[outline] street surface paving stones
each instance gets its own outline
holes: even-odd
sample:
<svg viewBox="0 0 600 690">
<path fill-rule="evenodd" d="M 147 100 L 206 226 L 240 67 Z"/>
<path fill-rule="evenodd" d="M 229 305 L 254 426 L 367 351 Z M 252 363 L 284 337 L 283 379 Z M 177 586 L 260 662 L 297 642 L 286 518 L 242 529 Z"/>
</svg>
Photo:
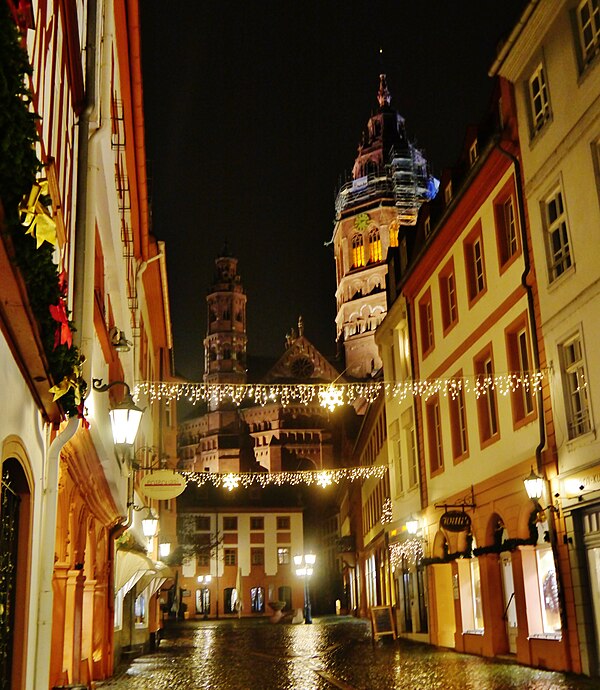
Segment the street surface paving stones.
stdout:
<svg viewBox="0 0 600 690">
<path fill-rule="evenodd" d="M 530 668 L 506 661 L 491 660 L 401 640 L 383 639 L 373 644 L 369 622 L 351 617 L 324 617 L 314 619 L 313 625 L 269 624 L 268 620 L 235 619 L 169 623 L 157 651 L 135 658 L 130 664 L 120 667 L 112 679 L 97 684 L 98 688 L 109 690 L 194 690 L 198 689 L 249 690 L 430 690 L 588 690 L 600 688 L 600 680 Z"/>
</svg>

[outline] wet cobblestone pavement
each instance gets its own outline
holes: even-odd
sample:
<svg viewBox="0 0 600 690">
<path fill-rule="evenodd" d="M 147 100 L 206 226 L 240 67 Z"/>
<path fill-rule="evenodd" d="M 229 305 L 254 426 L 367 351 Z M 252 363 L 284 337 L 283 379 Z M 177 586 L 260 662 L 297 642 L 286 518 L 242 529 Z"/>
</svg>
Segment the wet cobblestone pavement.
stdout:
<svg viewBox="0 0 600 690">
<path fill-rule="evenodd" d="M 207 689 L 240 690 L 405 690 L 587 690 L 600 688 L 598 679 L 533 669 L 519 665 L 441 650 L 426 645 L 387 640 L 373 644 L 369 623 L 361 619 L 332 617 L 315 619 L 313 625 L 273 625 L 264 620 L 235 620 L 188 622 L 169 627 L 157 651 L 137 658 L 128 666 L 121 667 L 113 679 L 97 684 L 98 688 L 109 690 L 183 690 Z"/>
</svg>

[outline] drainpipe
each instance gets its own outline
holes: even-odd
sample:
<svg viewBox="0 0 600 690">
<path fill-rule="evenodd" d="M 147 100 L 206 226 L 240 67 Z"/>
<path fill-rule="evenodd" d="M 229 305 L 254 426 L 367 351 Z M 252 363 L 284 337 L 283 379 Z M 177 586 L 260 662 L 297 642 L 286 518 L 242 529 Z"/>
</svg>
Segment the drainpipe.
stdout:
<svg viewBox="0 0 600 690">
<path fill-rule="evenodd" d="M 53 613 L 53 591 L 52 586 L 55 556 L 58 492 L 58 481 L 60 454 L 64 446 L 75 434 L 79 425 L 79 418 L 71 417 L 64 428 L 51 443 L 46 456 L 46 475 L 42 490 L 39 571 L 39 586 L 38 617 L 36 635 L 34 671 L 35 679 L 34 688 L 47 688 L 49 684 L 52 631 Z"/>
<path fill-rule="evenodd" d="M 521 232 L 524 260 L 524 269 L 520 280 L 527 294 L 534 358 L 534 367 L 538 371 L 540 363 L 537 330 L 535 319 L 533 291 L 527 280 L 531 270 L 525 223 L 525 211 L 520 162 L 516 156 L 497 143 L 498 150 L 512 161 L 515 169 L 517 199 L 519 210 Z M 571 654 L 568 633 L 568 622 L 562 574 L 559 565 L 560 560 L 556 540 L 555 520 L 553 511 L 551 511 L 548 517 L 550 536 L 550 544 L 552 551 L 556 570 L 561 628 L 566 634 L 565 652 L 568 660 L 568 667 L 571 668 Z M 541 387 L 537 390 L 539 430 L 540 441 L 535 450 L 537 472 L 538 476 L 545 476 L 543 471 L 542 452 L 546 444 L 546 438 L 543 391 Z"/>
<path fill-rule="evenodd" d="M 75 222 L 75 239 L 73 318 L 78 327 L 74 334 L 74 341 L 82 353 L 86 352 L 92 342 L 93 310 L 94 248 L 95 223 L 92 223 L 92 232 L 88 227 L 91 202 L 88 180 L 89 172 L 89 145 L 90 119 L 96 108 L 96 93 L 97 33 L 98 13 L 97 0 L 89 0 L 86 18 L 85 105 L 78 122 L 78 139 L 77 204 Z M 84 364 L 84 379 L 88 380 L 91 364 L 86 357 Z"/>
<path fill-rule="evenodd" d="M 516 156 L 502 147 L 500 141 L 495 145 L 501 153 L 512 161 L 515 169 L 517 202 L 520 220 L 521 238 L 523 250 L 524 267 L 521 279 L 521 283 L 527 293 L 528 308 L 533 350 L 534 366 L 535 370 L 539 370 L 540 362 L 537 328 L 535 317 L 533 291 L 527 280 L 531 271 L 531 267 L 525 222 L 525 210 L 520 161 Z M 542 457 L 542 452 L 546 444 L 546 437 L 543 392 L 540 386 L 537 392 L 538 407 L 539 443 L 535 450 L 537 471 L 538 475 L 542 475 L 543 468 Z"/>
</svg>

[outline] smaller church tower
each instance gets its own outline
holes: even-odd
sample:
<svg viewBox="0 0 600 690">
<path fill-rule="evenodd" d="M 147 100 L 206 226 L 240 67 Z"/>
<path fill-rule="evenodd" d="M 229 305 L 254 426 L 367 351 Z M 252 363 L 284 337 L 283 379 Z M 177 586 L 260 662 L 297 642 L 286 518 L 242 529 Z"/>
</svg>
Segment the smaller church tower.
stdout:
<svg viewBox="0 0 600 690">
<path fill-rule="evenodd" d="M 247 345 L 246 322 L 246 303 L 247 299 L 240 277 L 237 272 L 237 258 L 232 257 L 226 245 L 215 262 L 215 276 L 207 295 L 207 305 L 208 313 L 207 334 L 204 340 L 205 361 L 204 378 L 205 383 L 227 383 L 240 384 L 246 382 L 246 351 Z"/>
</svg>

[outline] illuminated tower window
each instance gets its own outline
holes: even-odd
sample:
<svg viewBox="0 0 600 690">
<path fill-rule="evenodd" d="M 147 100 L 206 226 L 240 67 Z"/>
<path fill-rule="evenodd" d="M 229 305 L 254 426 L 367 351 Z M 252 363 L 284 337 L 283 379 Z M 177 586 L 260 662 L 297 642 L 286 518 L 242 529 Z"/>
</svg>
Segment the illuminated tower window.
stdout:
<svg viewBox="0 0 600 690">
<path fill-rule="evenodd" d="M 362 235 L 357 234 L 352 237 L 352 259 L 353 267 L 360 267 L 365 265 L 365 259 L 363 239 Z"/>
<path fill-rule="evenodd" d="M 389 247 L 397 247 L 398 245 L 399 224 L 396 222 L 392 222 L 389 227 Z"/>
<path fill-rule="evenodd" d="M 370 262 L 378 262 L 382 260 L 382 252 L 380 234 L 378 229 L 375 229 L 369 232 L 369 258 Z"/>
</svg>

